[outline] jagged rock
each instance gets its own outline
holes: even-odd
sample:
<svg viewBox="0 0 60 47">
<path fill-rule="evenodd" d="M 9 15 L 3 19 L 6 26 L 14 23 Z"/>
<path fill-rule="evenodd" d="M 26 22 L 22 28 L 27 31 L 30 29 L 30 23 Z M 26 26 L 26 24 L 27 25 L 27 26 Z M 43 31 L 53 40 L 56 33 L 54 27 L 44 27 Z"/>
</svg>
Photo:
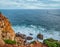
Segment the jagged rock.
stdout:
<svg viewBox="0 0 60 47">
<path fill-rule="evenodd" d="M 33 41 L 36 42 L 29 45 L 32 47 L 43 47 L 43 44 L 38 41 Z"/>
<path fill-rule="evenodd" d="M 26 37 L 26 35 L 25 34 L 17 33 L 16 32 L 16 37 L 22 37 L 20 38 L 25 39 Z"/>
<path fill-rule="evenodd" d="M 16 36 L 15 39 L 19 46 L 20 45 L 25 45 L 26 41 L 26 35 L 25 34 L 21 34 L 19 31 L 17 34 L 16 32 Z"/>
<path fill-rule="evenodd" d="M 42 34 L 38 34 L 37 37 L 39 39 L 43 40 L 43 35 Z"/>
<path fill-rule="evenodd" d="M 32 40 L 34 38 L 29 36 L 25 39 L 30 40 Z"/>
<path fill-rule="evenodd" d="M 30 46 L 33 47 L 49 47 L 47 46 L 42 43 L 38 41 L 34 41 L 32 42 L 31 42 Z"/>
<path fill-rule="evenodd" d="M 20 38 L 22 37 L 16 37 L 15 40 L 18 46 L 19 45 L 25 45 L 26 41 L 27 40 Z"/>
<path fill-rule="evenodd" d="M 1 14 L 3 13 L 0 13 L 0 34 L 1 38 L 5 39 L 9 39 L 14 40 L 15 34 L 15 32 L 13 30 L 9 21 L 6 17 Z"/>
</svg>

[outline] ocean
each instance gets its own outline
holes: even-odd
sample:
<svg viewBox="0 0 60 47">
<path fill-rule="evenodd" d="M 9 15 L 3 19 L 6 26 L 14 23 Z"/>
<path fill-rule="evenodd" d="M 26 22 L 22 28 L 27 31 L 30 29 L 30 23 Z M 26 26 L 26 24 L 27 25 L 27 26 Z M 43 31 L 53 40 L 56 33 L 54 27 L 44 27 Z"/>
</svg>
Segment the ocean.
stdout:
<svg viewBox="0 0 60 47">
<path fill-rule="evenodd" d="M 15 32 L 19 32 L 26 35 L 27 36 L 31 36 L 35 39 L 32 40 L 37 40 L 37 36 L 36 38 L 37 34 L 41 33 L 44 37 L 44 39 L 48 38 L 52 38 L 58 40 L 60 40 L 60 9 L 0 9 L 0 13 L 1 11 L 5 17 L 6 16 L 10 21 L 12 25 L 12 29 L 13 28 Z M 30 33 L 32 34 L 34 35 L 30 35 Z"/>
</svg>

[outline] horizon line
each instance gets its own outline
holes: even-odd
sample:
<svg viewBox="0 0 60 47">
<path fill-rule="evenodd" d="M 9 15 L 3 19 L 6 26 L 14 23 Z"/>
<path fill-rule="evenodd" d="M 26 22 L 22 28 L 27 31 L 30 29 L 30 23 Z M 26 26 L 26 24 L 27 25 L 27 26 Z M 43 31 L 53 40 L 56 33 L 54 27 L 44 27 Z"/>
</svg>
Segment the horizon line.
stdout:
<svg viewBox="0 0 60 47">
<path fill-rule="evenodd" d="M 27 8 L 0 8 L 0 9 L 27 9 Z M 60 8 L 38 8 L 38 9 L 60 9 Z M 28 8 L 29 9 L 29 8 Z M 32 8 L 33 9 L 33 8 Z"/>
</svg>

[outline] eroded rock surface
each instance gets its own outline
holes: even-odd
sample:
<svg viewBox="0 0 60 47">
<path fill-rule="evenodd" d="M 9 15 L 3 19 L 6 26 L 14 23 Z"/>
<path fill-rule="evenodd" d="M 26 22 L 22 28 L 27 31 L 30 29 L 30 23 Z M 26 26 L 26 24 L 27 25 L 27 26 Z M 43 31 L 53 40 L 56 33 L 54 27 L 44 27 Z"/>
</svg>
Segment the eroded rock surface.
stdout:
<svg viewBox="0 0 60 47">
<path fill-rule="evenodd" d="M 4 16 L 2 15 L 4 14 L 0 13 L 0 38 L 7 39 L 9 39 L 14 40 L 15 34 L 14 30 L 12 28 L 10 23 L 8 19 Z"/>
</svg>

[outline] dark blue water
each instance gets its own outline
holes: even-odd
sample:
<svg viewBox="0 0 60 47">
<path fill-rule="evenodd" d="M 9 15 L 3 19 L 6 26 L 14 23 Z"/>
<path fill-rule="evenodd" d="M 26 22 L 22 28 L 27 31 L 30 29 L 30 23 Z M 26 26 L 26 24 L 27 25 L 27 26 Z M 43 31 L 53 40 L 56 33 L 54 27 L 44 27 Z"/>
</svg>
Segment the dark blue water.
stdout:
<svg viewBox="0 0 60 47">
<path fill-rule="evenodd" d="M 3 13 L 3 15 L 5 15 L 10 21 L 12 23 L 12 25 L 15 31 L 17 32 L 24 32 L 24 31 L 27 31 L 26 35 L 28 33 L 32 33 L 33 32 L 33 34 L 35 34 L 36 35 L 36 32 L 38 34 L 39 32 L 42 33 L 43 35 L 46 35 L 45 38 L 47 38 L 47 36 L 50 34 L 50 37 L 54 38 L 56 36 L 56 38 L 60 39 L 60 37 L 59 37 L 60 34 L 59 33 L 60 33 L 60 9 L 39 9 L 38 10 L 36 9 L 36 10 L 31 10 L 31 9 L 15 9 L 15 10 L 8 10 L 8 9 L 7 10 L 6 9 L 5 10 L 0 9 L 0 11 Z M 55 34 L 56 31 L 56 34 Z M 53 34 L 53 37 L 52 37 Z M 35 33 L 34 33 L 35 32 Z M 52 33 L 51 32 L 52 32 Z M 47 35 L 46 35 L 47 34 Z"/>
<path fill-rule="evenodd" d="M 51 10 L 53 9 L 47 10 L 48 9 L 44 10 L 46 9 L 40 10 L 30 10 L 24 9 L 26 10 L 22 9 L 20 10 L 18 9 L 16 10 L 0 10 L 6 17 L 10 19 L 10 22 L 14 25 L 19 25 L 23 24 L 32 25 L 38 25 L 39 27 L 39 25 L 45 28 L 49 29 L 54 28 L 56 30 L 60 30 L 60 10 L 58 9 L 54 10 L 56 9 Z"/>
</svg>

